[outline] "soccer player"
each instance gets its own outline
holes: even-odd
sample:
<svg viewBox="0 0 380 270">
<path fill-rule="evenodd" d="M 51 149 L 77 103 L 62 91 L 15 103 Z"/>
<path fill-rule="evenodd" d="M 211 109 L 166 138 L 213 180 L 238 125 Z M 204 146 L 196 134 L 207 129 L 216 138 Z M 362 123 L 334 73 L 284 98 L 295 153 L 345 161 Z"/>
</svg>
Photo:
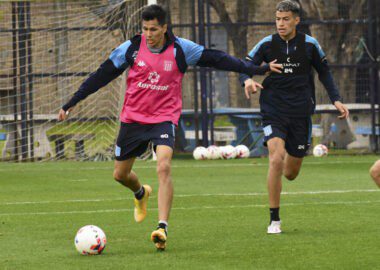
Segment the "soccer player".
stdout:
<svg viewBox="0 0 380 270">
<path fill-rule="evenodd" d="M 312 73 L 312 66 L 318 73 L 319 79 L 326 89 L 331 101 L 340 113 L 339 118 L 347 118 L 350 113 L 342 101 L 329 69 L 325 55 L 316 39 L 297 31 L 296 27 L 300 21 L 300 5 L 294 1 L 285 0 L 277 4 L 276 11 L 276 23 L 277 33 L 263 38 L 249 53 L 247 59 L 259 66 L 263 61 L 268 63 L 276 59 L 283 65 L 283 72 L 279 74 L 271 74 L 264 79 L 260 96 L 260 104 L 263 120 L 264 140 L 269 152 L 269 169 L 267 178 L 270 212 L 270 224 L 267 230 L 268 235 L 281 233 L 281 224 L 279 212 L 280 208 L 280 196 L 282 188 L 281 178 L 283 174 L 288 180 L 294 180 L 299 173 L 303 159 L 306 154 L 310 144 L 312 126 L 311 117 L 315 109 L 315 90 Z M 245 89 L 245 93 L 248 99 L 251 93 L 257 92 L 253 86 L 254 82 L 246 74 L 240 74 L 240 80 Z"/>
<path fill-rule="evenodd" d="M 175 133 L 175 129 L 181 113 L 182 103 L 181 88 L 183 76 L 189 65 L 195 65 L 248 74 L 263 74 L 270 71 L 281 72 L 281 65 L 274 63 L 259 67 L 248 61 L 242 61 L 221 51 L 207 49 L 193 42 L 176 36 L 168 29 L 166 21 L 166 12 L 160 5 L 149 5 L 142 13 L 142 34 L 138 35 L 123 43 L 112 52 L 110 56 L 80 87 L 68 103 L 63 106 L 58 115 L 60 121 L 65 120 L 68 114 L 77 103 L 106 85 L 121 74 L 129 67 L 125 97 L 123 106 L 120 116 L 121 125 L 115 148 L 115 164 L 113 176 L 116 181 L 133 191 L 135 196 L 135 208 L 134 217 L 137 222 L 141 222 L 145 219 L 147 212 L 147 201 L 153 189 L 148 185 L 142 185 L 132 167 L 136 158 L 146 150 L 149 142 L 153 143 L 157 157 L 157 173 L 159 182 L 158 197 L 158 204 L 159 220 L 157 229 L 150 235 L 158 250 L 164 250 L 166 246 L 168 221 L 173 197 L 173 186 L 171 178 L 171 163 L 173 152 Z"/>
<path fill-rule="evenodd" d="M 379 188 L 380 188 L 380 160 L 379 160 L 377 161 L 376 161 L 373 165 L 370 170 L 370 174 L 372 178 Z"/>
</svg>

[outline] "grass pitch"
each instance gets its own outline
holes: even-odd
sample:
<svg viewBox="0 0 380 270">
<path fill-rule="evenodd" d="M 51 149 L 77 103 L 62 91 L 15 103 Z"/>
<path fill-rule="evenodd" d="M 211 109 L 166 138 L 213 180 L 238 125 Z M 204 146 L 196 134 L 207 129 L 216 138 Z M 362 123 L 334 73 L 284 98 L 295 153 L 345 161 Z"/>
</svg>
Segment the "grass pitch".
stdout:
<svg viewBox="0 0 380 270">
<path fill-rule="evenodd" d="M 113 163 L 59 162 L 55 163 L 19 164 L 0 163 L 0 269 L 211 269 L 380 269 L 380 191 L 369 178 L 368 171 L 377 156 L 330 156 L 325 158 L 306 157 L 300 176 L 293 182 L 284 181 L 281 211 L 283 235 L 266 235 L 266 228 L 269 222 L 266 188 L 267 159 L 227 160 L 209 161 L 173 160 L 173 175 L 175 195 L 169 230 L 168 246 L 165 252 L 158 253 L 149 239 L 151 231 L 155 228 L 157 220 L 157 183 L 154 162 L 137 161 L 135 169 L 143 183 L 151 184 L 154 191 L 150 201 L 148 217 L 142 224 L 136 224 L 133 219 L 133 195 L 112 179 Z M 74 237 L 77 230 L 87 224 L 97 225 L 106 232 L 108 243 L 102 256 L 81 256 L 74 248 Z"/>
</svg>

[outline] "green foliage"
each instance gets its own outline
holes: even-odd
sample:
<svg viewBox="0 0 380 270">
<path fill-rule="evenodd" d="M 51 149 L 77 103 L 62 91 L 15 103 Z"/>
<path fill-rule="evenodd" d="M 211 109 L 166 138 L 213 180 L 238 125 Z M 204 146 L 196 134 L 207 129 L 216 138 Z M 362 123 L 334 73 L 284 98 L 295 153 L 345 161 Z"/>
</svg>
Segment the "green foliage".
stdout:
<svg viewBox="0 0 380 270">
<path fill-rule="evenodd" d="M 230 121 L 228 116 L 224 115 L 225 116 L 217 116 L 215 117 L 214 126 L 217 127 L 233 126 L 233 125 Z"/>
<path fill-rule="evenodd" d="M 93 151 L 93 149 L 106 149 L 110 147 L 113 143 L 117 135 L 117 132 L 119 125 L 116 121 L 96 121 L 92 122 L 83 123 L 75 122 L 62 122 L 56 125 L 47 132 L 47 135 L 60 134 L 94 134 L 95 138 L 92 140 L 85 140 L 85 150 L 87 154 L 91 156 L 95 154 L 96 150 Z M 65 155 L 70 158 L 74 158 L 75 146 L 75 141 L 68 141 L 65 145 Z M 51 142 L 52 149 L 54 149 L 54 142 Z"/>
</svg>

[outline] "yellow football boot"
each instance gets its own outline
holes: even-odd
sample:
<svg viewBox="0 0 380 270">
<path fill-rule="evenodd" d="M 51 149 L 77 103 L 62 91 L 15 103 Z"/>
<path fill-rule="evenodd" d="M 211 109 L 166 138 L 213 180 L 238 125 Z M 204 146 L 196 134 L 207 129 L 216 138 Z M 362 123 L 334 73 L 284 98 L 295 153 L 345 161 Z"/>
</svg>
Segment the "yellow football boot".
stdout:
<svg viewBox="0 0 380 270">
<path fill-rule="evenodd" d="M 158 251 L 164 251 L 166 247 L 167 235 L 167 234 L 163 228 L 158 228 L 157 230 L 153 231 L 151 235 L 151 239 L 155 244 L 156 247 Z"/>
<path fill-rule="evenodd" d="M 142 199 L 138 200 L 135 197 L 134 202 L 135 206 L 134 211 L 134 215 L 135 221 L 139 223 L 143 221 L 145 218 L 147 214 L 147 205 L 149 197 L 152 192 L 152 188 L 148 185 L 143 185 L 145 191 L 144 195 Z"/>
</svg>

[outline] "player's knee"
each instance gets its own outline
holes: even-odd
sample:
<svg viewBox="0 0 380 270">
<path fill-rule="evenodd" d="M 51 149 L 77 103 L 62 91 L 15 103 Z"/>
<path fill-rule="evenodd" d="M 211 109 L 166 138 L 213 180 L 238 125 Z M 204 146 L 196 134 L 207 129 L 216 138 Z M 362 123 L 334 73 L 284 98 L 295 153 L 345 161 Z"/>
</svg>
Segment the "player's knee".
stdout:
<svg viewBox="0 0 380 270">
<path fill-rule="evenodd" d="M 126 173 L 124 172 L 119 171 L 121 170 L 114 170 L 113 175 L 114 180 L 119 181 L 117 182 L 122 182 L 124 178 L 125 179 L 126 177 Z"/>
<path fill-rule="evenodd" d="M 375 179 L 380 177 L 380 161 L 377 161 L 370 169 L 370 173 L 371 177 L 375 180 Z"/>
<path fill-rule="evenodd" d="M 370 175 L 377 185 L 380 186 L 380 170 L 379 166 L 376 166 L 376 164 L 372 166 L 370 170 Z"/>
<path fill-rule="evenodd" d="M 284 157 L 282 155 L 278 154 L 274 154 L 270 156 L 270 167 L 273 168 L 279 169 L 282 168 L 284 160 Z"/>
<path fill-rule="evenodd" d="M 170 161 L 162 160 L 164 161 L 160 161 L 157 165 L 157 174 L 160 175 L 169 175 L 171 171 L 171 166 Z"/>
<path fill-rule="evenodd" d="M 298 175 L 298 172 L 284 172 L 284 177 L 285 175 L 286 179 L 292 181 L 296 179 Z"/>
</svg>

